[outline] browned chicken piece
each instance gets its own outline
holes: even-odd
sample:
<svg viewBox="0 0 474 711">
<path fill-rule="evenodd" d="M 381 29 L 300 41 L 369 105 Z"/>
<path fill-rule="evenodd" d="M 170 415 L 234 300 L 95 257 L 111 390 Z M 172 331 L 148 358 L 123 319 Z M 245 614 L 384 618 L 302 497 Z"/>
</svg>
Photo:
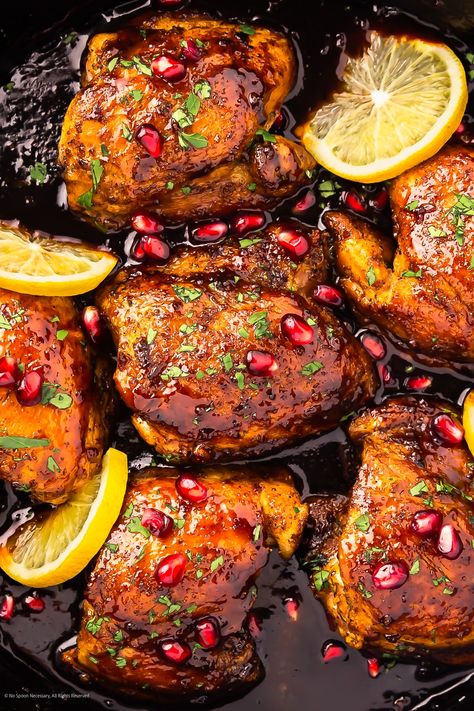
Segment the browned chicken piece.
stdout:
<svg viewBox="0 0 474 711">
<path fill-rule="evenodd" d="M 232 241 L 214 250 L 182 250 L 164 270 L 143 267 L 124 270 L 98 294 L 98 304 L 110 327 L 118 352 L 115 382 L 122 399 L 134 412 L 132 420 L 142 437 L 169 461 L 198 462 L 232 458 L 241 454 L 258 456 L 337 425 L 344 415 L 366 403 L 376 389 L 372 362 L 359 343 L 346 331 L 328 309 L 313 306 L 289 288 L 299 288 L 304 295 L 322 269 L 323 239 L 317 231 L 312 235 L 314 246 L 301 262 L 293 262 L 275 238 L 275 228 L 257 234 L 263 241 L 238 250 Z"/>
<path fill-rule="evenodd" d="M 207 215 L 223 214 L 245 207 L 268 207 L 295 191 L 308 179 L 306 173 L 314 167 L 314 161 L 301 145 L 267 133 L 294 83 L 296 72 L 296 61 L 291 42 L 276 30 L 254 27 L 252 33 L 240 32 L 239 25 L 196 14 L 160 14 L 137 17 L 117 32 L 95 35 L 90 41 L 81 90 L 73 100 L 66 114 L 59 146 L 59 160 L 63 166 L 70 208 L 103 227 L 115 229 L 125 226 L 136 209 L 151 208 L 171 223 Z M 174 64 L 172 70 L 161 68 L 160 57 Z M 144 126 L 146 130 L 145 147 L 138 131 Z"/>
<path fill-rule="evenodd" d="M 357 479 L 349 499 L 337 498 L 338 512 L 326 501 L 317 498 L 311 507 L 316 523 L 316 536 L 310 556 L 313 564 L 312 581 L 315 590 L 349 645 L 377 654 L 382 652 L 399 657 L 425 655 L 449 664 L 471 664 L 474 660 L 474 561 L 473 474 L 474 462 L 465 443 L 451 444 L 444 433 L 457 427 L 453 422 L 457 417 L 448 403 L 411 397 L 392 399 L 357 418 L 349 428 L 350 438 L 361 451 L 361 462 Z M 320 511 L 329 524 L 317 521 Z"/>
<path fill-rule="evenodd" d="M 325 222 L 335 238 L 337 267 L 341 277 L 341 285 L 359 314 L 368 321 L 374 321 L 413 348 L 434 357 L 457 362 L 474 361 L 474 152 L 466 146 L 454 145 L 445 148 L 437 155 L 419 166 L 408 171 L 392 182 L 390 192 L 397 250 L 368 223 L 341 212 L 328 213 Z"/>
<path fill-rule="evenodd" d="M 266 563 L 270 547 L 277 546 L 283 558 L 290 558 L 298 545 L 307 516 L 307 506 L 302 504 L 289 474 L 262 476 L 245 469 L 204 469 L 198 477 L 181 476 L 173 469 L 148 469 L 131 483 L 121 514 L 100 554 L 86 591 L 83 616 L 76 649 L 66 655 L 66 661 L 89 672 L 100 681 L 118 690 L 143 696 L 175 695 L 179 698 L 231 692 L 259 680 L 263 670 L 245 620 L 256 598 L 255 578 Z"/>
<path fill-rule="evenodd" d="M 3 385 L 0 389 L 0 476 L 22 490 L 30 492 L 35 499 L 54 504 L 61 503 L 87 479 L 94 474 L 100 464 L 107 432 L 107 421 L 109 397 L 101 368 L 95 374 L 90 350 L 85 342 L 75 307 L 71 299 L 62 297 L 42 297 L 19 294 L 1 289 L 0 294 L 0 375 Z M 18 398 L 15 379 L 20 386 Z"/>
</svg>

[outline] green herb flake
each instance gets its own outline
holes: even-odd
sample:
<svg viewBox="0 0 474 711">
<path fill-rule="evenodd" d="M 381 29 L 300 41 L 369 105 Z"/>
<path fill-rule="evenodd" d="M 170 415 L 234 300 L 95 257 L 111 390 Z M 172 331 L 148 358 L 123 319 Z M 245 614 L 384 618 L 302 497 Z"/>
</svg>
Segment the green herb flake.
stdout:
<svg viewBox="0 0 474 711">
<path fill-rule="evenodd" d="M 373 265 L 371 265 L 367 271 L 366 273 L 366 277 L 368 285 L 371 286 L 376 282 L 376 274 Z"/>
<path fill-rule="evenodd" d="M 245 386 L 245 377 L 243 373 L 241 372 L 237 372 L 234 377 L 237 385 L 240 390 L 244 390 Z"/>
<path fill-rule="evenodd" d="M 224 559 L 223 555 L 221 555 L 212 560 L 211 563 L 210 568 L 211 572 L 215 572 L 220 566 L 224 565 Z"/>
<path fill-rule="evenodd" d="M 174 186 L 174 182 L 172 181 L 168 181 L 165 185 L 165 189 L 168 190 L 173 190 Z"/>
<path fill-rule="evenodd" d="M 246 24 L 240 24 L 239 27 L 239 32 L 250 36 L 254 35 L 256 31 L 254 28 Z"/>
<path fill-rule="evenodd" d="M 47 462 L 47 467 L 49 471 L 53 473 L 57 473 L 61 471 L 60 467 L 54 458 L 55 457 L 49 456 Z"/>
<path fill-rule="evenodd" d="M 180 146 L 185 149 L 192 147 L 196 149 L 203 148 L 207 147 L 208 143 L 208 139 L 204 136 L 198 133 L 188 134 L 181 131 L 178 135 L 178 141 Z"/>
<path fill-rule="evenodd" d="M 62 341 L 64 341 L 68 335 L 68 330 L 62 329 L 61 329 L 57 331 L 56 336 L 57 340 Z"/>
<path fill-rule="evenodd" d="M 201 100 L 208 99 L 211 95 L 212 91 L 211 86 L 208 81 L 199 81 L 194 86 L 194 90 L 196 94 Z"/>
<path fill-rule="evenodd" d="M 419 206 L 419 200 L 415 199 L 417 200 L 413 200 L 406 205 L 405 208 L 408 211 L 412 212 L 416 210 Z"/>
<path fill-rule="evenodd" d="M 233 359 L 231 354 L 229 353 L 225 353 L 221 358 L 222 364 L 224 368 L 225 372 L 229 372 L 233 369 L 234 365 Z"/>
<path fill-rule="evenodd" d="M 316 570 L 313 574 L 312 579 L 317 591 L 319 592 L 329 586 L 329 572 L 325 570 L 321 569 L 322 570 Z"/>
<path fill-rule="evenodd" d="M 356 520 L 355 518 L 354 524 L 358 530 L 362 531 L 363 532 L 367 532 L 370 528 L 370 519 L 368 514 L 361 514 Z"/>
<path fill-rule="evenodd" d="M 147 344 L 150 345 L 155 341 L 156 336 L 158 332 L 154 329 L 151 327 L 148 329 L 146 341 L 147 339 Z"/>
<path fill-rule="evenodd" d="M 249 247 L 253 246 L 262 242 L 263 240 L 258 238 L 254 239 L 246 238 L 242 238 L 244 239 L 239 239 L 239 244 L 240 248 L 245 249 Z"/>
<path fill-rule="evenodd" d="M 143 97 L 143 93 L 141 90 L 135 89 L 130 91 L 130 94 L 135 101 L 140 101 Z"/>
<path fill-rule="evenodd" d="M 408 270 L 401 272 L 401 276 L 405 278 L 420 278 L 422 275 L 422 269 L 417 270 L 419 271 Z"/>
<path fill-rule="evenodd" d="M 420 560 L 418 559 L 416 559 L 413 563 L 409 571 L 410 576 L 411 575 L 415 575 L 419 573 L 420 569 Z"/>
<path fill-rule="evenodd" d="M 49 439 L 43 438 L 35 439 L 37 438 L 29 438 L 17 436 L 0 436 L 0 448 L 7 449 L 22 449 L 33 448 L 48 447 L 51 443 Z"/>
<path fill-rule="evenodd" d="M 320 361 L 311 361 L 303 366 L 300 372 L 306 377 L 311 377 L 325 367 Z"/>
<path fill-rule="evenodd" d="M 47 166 L 41 162 L 37 162 L 29 168 L 29 173 L 32 181 L 36 182 L 36 184 L 40 184 L 44 183 L 48 174 Z"/>
<path fill-rule="evenodd" d="M 239 328 L 238 333 L 242 338 L 246 338 L 246 340 L 249 336 L 249 332 L 244 328 Z"/>
<path fill-rule="evenodd" d="M 257 136 L 261 136 L 264 142 L 275 143 L 276 143 L 276 137 L 271 133 L 265 129 L 261 128 L 260 128 L 256 130 L 255 135 Z"/>
<path fill-rule="evenodd" d="M 181 192 L 186 196 L 190 194 L 192 190 L 193 189 L 189 186 L 185 186 L 181 187 Z"/>
<path fill-rule="evenodd" d="M 142 525 L 139 517 L 133 517 L 130 521 L 127 526 L 127 530 L 133 533 L 139 533 L 146 538 L 150 538 L 150 532 L 148 528 L 146 528 Z"/>
<path fill-rule="evenodd" d="M 117 667 L 122 668 L 126 666 L 127 662 L 125 658 L 121 657 L 116 657 L 116 661 L 115 659 L 116 665 Z"/>
<path fill-rule="evenodd" d="M 112 553 L 116 553 L 118 551 L 119 547 L 119 545 L 114 543 L 106 543 L 105 545 L 107 549 L 111 551 Z"/>
<path fill-rule="evenodd" d="M 256 544 L 257 543 L 260 537 L 261 531 L 261 525 L 259 524 L 255 526 L 255 527 L 253 530 L 253 540 Z"/>
<path fill-rule="evenodd" d="M 119 56 L 115 56 L 108 62 L 107 67 L 108 71 L 111 72 L 113 71 L 119 60 Z"/>
<path fill-rule="evenodd" d="M 122 137 L 130 143 L 133 139 L 133 134 L 128 125 L 124 122 L 123 121 L 121 125 L 122 129 Z"/>
<path fill-rule="evenodd" d="M 428 492 L 428 488 L 426 482 L 423 480 L 417 484 L 410 489 L 409 492 L 412 496 L 420 496 L 424 493 Z"/>
<path fill-rule="evenodd" d="M 173 290 L 178 298 L 182 300 L 185 303 L 189 303 L 198 299 L 202 296 L 203 292 L 199 289 L 191 287 L 173 286 Z"/>
<path fill-rule="evenodd" d="M 253 182 L 246 185 L 248 191 L 249 190 L 251 192 L 255 192 L 257 185 L 256 187 L 256 183 Z"/>
<path fill-rule="evenodd" d="M 140 57 L 136 56 L 133 57 L 133 62 L 135 65 L 138 71 L 148 76 L 152 76 L 152 72 L 150 67 L 145 64 L 141 59 Z"/>
</svg>

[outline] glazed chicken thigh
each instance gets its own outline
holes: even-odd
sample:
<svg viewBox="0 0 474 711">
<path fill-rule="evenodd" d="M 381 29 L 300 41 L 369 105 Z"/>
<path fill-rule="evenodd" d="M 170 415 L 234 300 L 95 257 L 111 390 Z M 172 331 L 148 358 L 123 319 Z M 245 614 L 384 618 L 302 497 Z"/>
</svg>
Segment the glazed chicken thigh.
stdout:
<svg viewBox="0 0 474 711">
<path fill-rule="evenodd" d="M 106 684 L 141 695 L 174 694 L 180 697 L 230 691 L 259 680 L 263 670 L 245 622 L 256 598 L 255 578 L 266 563 L 270 546 L 277 546 L 284 558 L 290 557 L 298 545 L 307 516 L 307 506 L 302 504 L 289 476 L 285 473 L 261 477 L 245 470 L 223 468 L 201 472 L 198 478 L 178 474 L 177 470 L 148 469 L 130 485 L 122 512 L 100 555 L 87 587 L 83 618 L 76 648 L 65 660 L 86 670 Z"/>
<path fill-rule="evenodd" d="M 341 275 L 341 285 L 357 311 L 364 319 L 375 322 L 415 349 L 434 357 L 457 362 L 474 361 L 474 153 L 468 146 L 452 145 L 446 147 L 436 156 L 403 174 L 391 183 L 390 194 L 397 245 L 396 252 L 391 243 L 380 235 L 370 223 L 341 212 L 328 213 L 324 220 L 335 239 L 337 269 Z"/>
<path fill-rule="evenodd" d="M 293 192 L 307 180 L 306 172 L 314 168 L 314 161 L 301 145 L 267 133 L 293 85 L 296 73 L 296 61 L 290 41 L 276 31 L 257 27 L 249 28 L 200 15 L 175 13 L 141 16 L 116 32 L 96 35 L 90 40 L 81 90 L 71 103 L 65 118 L 59 148 L 59 159 L 63 166 L 70 208 L 84 217 L 107 228 L 117 229 L 127 224 L 136 209 L 151 208 L 171 223 L 206 215 L 223 214 L 241 207 L 269 206 Z"/>
<path fill-rule="evenodd" d="M 445 663 L 466 664 L 474 661 L 474 560 L 473 539 L 474 462 L 465 443 L 448 443 L 446 433 L 456 428 L 449 404 L 440 401 L 409 397 L 392 399 L 357 418 L 349 428 L 350 438 L 361 451 L 361 462 L 356 482 L 348 500 L 341 497 L 330 503 L 316 499 L 311 506 L 317 531 L 310 559 L 313 566 L 312 581 L 316 592 L 333 618 L 340 633 L 351 646 L 396 656 L 428 655 Z"/>
<path fill-rule="evenodd" d="M 315 230 L 310 237 L 301 230 L 297 233 L 308 247 L 307 254 L 293 261 L 278 241 L 279 227 L 273 226 L 244 242 L 234 238 L 215 249 L 181 250 L 165 268 L 126 268 L 98 294 L 98 304 L 110 327 L 118 352 L 115 380 L 120 395 L 134 412 L 132 419 L 141 436 L 169 461 L 200 462 L 231 458 L 239 454 L 260 455 L 317 432 L 337 426 L 342 416 L 364 404 L 376 389 L 371 360 L 359 343 L 345 330 L 329 310 L 309 303 L 304 297 L 325 271 L 323 235 Z"/>
<path fill-rule="evenodd" d="M 43 297 L 24 295 L 1 289 L 0 294 L 0 447 L 0 477 L 31 494 L 35 499 L 54 504 L 61 503 L 88 478 L 93 475 L 100 464 L 106 437 L 109 396 L 101 368 L 95 374 L 90 350 L 85 342 L 75 307 L 71 299 L 62 297 Z"/>
</svg>

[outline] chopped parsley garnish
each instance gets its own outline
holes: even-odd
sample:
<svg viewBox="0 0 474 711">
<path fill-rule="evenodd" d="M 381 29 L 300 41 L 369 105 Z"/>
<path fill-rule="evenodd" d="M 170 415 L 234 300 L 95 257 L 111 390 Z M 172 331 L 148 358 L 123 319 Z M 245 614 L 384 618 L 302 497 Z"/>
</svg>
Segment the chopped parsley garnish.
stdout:
<svg viewBox="0 0 474 711">
<path fill-rule="evenodd" d="M 108 61 L 107 68 L 109 72 L 113 71 L 119 60 L 119 58 L 118 56 L 114 56 L 109 62 Z"/>
<path fill-rule="evenodd" d="M 138 101 L 142 99 L 143 97 L 143 93 L 141 90 L 135 89 L 130 91 L 130 94 L 135 101 Z"/>
<path fill-rule="evenodd" d="M 52 383 L 45 383 L 42 385 L 41 396 L 41 404 L 46 405 L 51 405 L 61 410 L 69 408 L 73 402 L 72 398 L 68 393 L 60 392 L 59 389 L 59 385 Z"/>
<path fill-rule="evenodd" d="M 224 559 L 223 555 L 221 555 L 212 560 L 211 563 L 210 568 L 211 572 L 215 572 L 220 566 L 224 565 Z"/>
<path fill-rule="evenodd" d="M 200 289 L 190 287 L 176 286 L 172 286 L 173 290 L 178 297 L 185 303 L 189 303 L 201 297 L 203 293 Z"/>
<path fill-rule="evenodd" d="M 133 517 L 130 521 L 127 526 L 127 530 L 133 533 L 139 533 L 146 538 L 150 537 L 150 530 L 142 525 L 139 517 Z"/>
<path fill-rule="evenodd" d="M 250 192 L 254 192 L 256 189 L 256 183 L 252 182 L 252 183 L 247 184 L 247 188 Z"/>
<path fill-rule="evenodd" d="M 258 238 L 254 239 L 246 238 L 242 238 L 244 239 L 239 239 L 239 244 L 240 248 L 244 249 L 253 246 L 262 242 L 263 240 Z"/>
<path fill-rule="evenodd" d="M 405 209 L 411 212 L 415 211 L 419 206 L 419 200 L 417 199 L 415 200 L 413 200 L 406 205 Z"/>
<path fill-rule="evenodd" d="M 199 82 L 195 84 L 194 89 L 195 92 L 198 97 L 203 100 L 209 98 L 212 92 L 209 82 L 204 80 Z"/>
<path fill-rule="evenodd" d="M 354 522 L 354 523 L 357 529 L 363 532 L 367 532 L 369 530 L 370 526 L 370 522 L 369 515 L 367 514 L 361 514 Z"/>
<path fill-rule="evenodd" d="M 246 24 L 240 24 L 239 27 L 239 32 L 250 36 L 255 34 L 256 30 L 252 27 Z"/>
<path fill-rule="evenodd" d="M 410 576 L 411 575 L 415 575 L 419 573 L 420 569 L 420 560 L 418 559 L 416 559 L 413 563 L 409 571 Z"/>
<path fill-rule="evenodd" d="M 41 162 L 37 162 L 35 165 L 30 167 L 29 171 L 31 179 L 38 184 L 44 183 L 46 178 L 48 174 L 47 166 Z"/>
<path fill-rule="evenodd" d="M 412 496 L 420 496 L 424 493 L 429 492 L 426 482 L 423 480 L 417 484 L 410 489 L 409 492 Z"/>
<path fill-rule="evenodd" d="M 61 341 L 65 340 L 68 335 L 68 330 L 62 329 L 61 329 L 57 331 L 56 336 L 57 340 Z"/>
<path fill-rule="evenodd" d="M 313 574 L 312 578 L 315 586 L 318 592 L 329 586 L 329 571 L 323 570 L 316 570 Z"/>
<path fill-rule="evenodd" d="M 256 130 L 255 135 L 257 136 L 261 136 L 263 141 L 265 142 L 276 143 L 276 137 L 271 133 L 265 129 L 261 128 L 260 128 Z"/>
<path fill-rule="evenodd" d="M 154 341 L 158 332 L 154 329 L 151 326 L 148 330 L 147 335 L 147 345 L 151 345 Z"/>
<path fill-rule="evenodd" d="M 33 448 L 50 446 L 50 440 L 45 438 L 38 438 L 40 439 L 15 436 L 0 436 L 0 448 L 7 449 L 16 449 Z"/>
<path fill-rule="evenodd" d="M 133 134 L 128 125 L 124 122 L 123 121 L 121 125 L 122 127 L 122 136 L 130 143 L 133 139 Z"/>
<path fill-rule="evenodd" d="M 179 132 L 178 137 L 179 144 L 182 148 L 186 149 L 190 146 L 194 148 L 202 148 L 207 147 L 208 143 L 208 139 L 204 136 L 198 133 L 188 134 L 183 132 Z"/>
<path fill-rule="evenodd" d="M 368 285 L 371 286 L 375 283 L 376 279 L 375 269 L 374 268 L 372 264 L 367 271 L 366 273 L 366 277 Z"/>
<path fill-rule="evenodd" d="M 233 369 L 234 365 L 233 359 L 231 354 L 229 353 L 225 353 L 221 358 L 222 364 L 224 368 L 225 372 L 229 372 Z"/>
<path fill-rule="evenodd" d="M 118 551 L 119 547 L 119 545 L 115 543 L 106 543 L 105 545 L 112 553 L 116 553 Z M 115 640 L 115 635 L 114 638 Z"/>
<path fill-rule="evenodd" d="M 259 540 L 261 531 L 261 525 L 259 524 L 257 525 L 256 525 L 253 531 L 253 540 L 255 543 Z"/>
<path fill-rule="evenodd" d="M 268 313 L 267 311 L 260 311 L 252 314 L 248 317 L 247 321 L 250 325 L 254 326 L 254 334 L 256 339 L 267 338 L 272 338 L 273 335 L 269 328 Z"/>
<path fill-rule="evenodd" d="M 420 278 L 422 275 L 422 270 L 420 269 L 417 271 L 408 270 L 401 272 L 401 276 L 405 278 Z"/>
<path fill-rule="evenodd" d="M 306 377 L 310 377 L 320 371 L 324 366 L 320 361 L 311 361 L 303 366 L 300 372 Z"/>
<path fill-rule="evenodd" d="M 93 194 L 97 191 L 104 169 L 99 159 L 93 159 L 90 164 L 90 168 L 92 181 L 92 186 L 90 190 L 78 197 L 78 204 L 82 206 L 91 209 L 93 202 Z"/>
<path fill-rule="evenodd" d="M 60 467 L 54 458 L 55 457 L 49 456 L 47 462 L 47 466 L 48 470 L 52 473 L 57 473 L 61 471 Z"/>
<path fill-rule="evenodd" d="M 144 63 L 141 59 L 140 57 L 136 56 L 133 57 L 133 62 L 135 65 L 138 71 L 148 76 L 152 76 L 152 72 L 151 68 Z"/>
</svg>

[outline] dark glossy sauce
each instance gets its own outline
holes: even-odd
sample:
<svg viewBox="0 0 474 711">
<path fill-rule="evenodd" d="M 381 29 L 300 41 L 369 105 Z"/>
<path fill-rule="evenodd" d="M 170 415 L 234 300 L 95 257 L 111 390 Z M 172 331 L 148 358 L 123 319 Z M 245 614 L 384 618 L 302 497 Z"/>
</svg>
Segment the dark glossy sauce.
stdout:
<svg viewBox="0 0 474 711">
<path fill-rule="evenodd" d="M 84 1 L 72 10 L 61 12 L 54 3 L 47 3 L 39 21 L 17 12 L 4 18 L 2 85 L 14 80 L 15 87 L 0 94 L 3 151 L 0 160 L 0 218 L 21 220 L 28 227 L 101 243 L 105 237 L 64 210 L 64 191 L 54 159 L 63 113 L 78 87 L 80 59 L 89 33 L 111 27 L 130 11 L 148 7 L 148 2 L 136 2 L 107 10 L 108 4 Z M 369 678 L 365 656 L 350 649 L 347 661 L 322 664 L 321 649 L 326 640 L 338 638 L 330 628 L 321 605 L 312 596 L 305 573 L 298 569 L 297 560 L 285 565 L 274 553 L 260 578 L 256 610 L 262 618 L 262 630 L 257 643 L 267 673 L 264 681 L 242 698 L 214 705 L 227 711 L 299 711 L 304 704 L 314 711 L 364 711 L 380 709 L 445 709 L 472 709 L 474 702 L 474 670 L 444 668 L 428 664 L 398 664 L 375 679 Z M 245 20 L 258 20 L 290 32 L 302 61 L 298 82 L 287 103 L 288 131 L 336 86 L 346 52 L 361 52 L 368 28 L 379 28 L 386 32 L 406 32 L 431 38 L 443 37 L 462 57 L 468 50 L 463 41 L 397 10 L 352 2 L 349 7 L 338 1 L 268 0 L 211 2 L 192 0 L 191 7 Z M 1 592 L 13 594 L 17 608 L 11 622 L 0 621 L 0 659 L 2 678 L 0 709 L 56 709 L 68 704 L 80 709 L 121 709 L 146 707 L 102 693 L 84 677 L 71 677 L 60 667 L 58 649 L 71 646 L 80 616 L 80 603 L 86 574 L 64 585 L 40 592 L 47 605 L 42 613 L 29 612 L 23 603 L 27 588 L 2 578 Z M 344 431 L 339 429 L 265 460 L 287 464 L 294 472 L 303 494 L 346 491 L 352 479 L 351 456 Z M 430 391 L 456 403 L 473 383 L 473 371 L 424 367 L 416 356 L 403 353 L 386 339 L 387 354 L 381 363 L 389 365 L 392 379 L 378 391 L 376 400 L 403 390 L 408 373 L 429 373 L 434 377 Z M 128 452 L 133 467 L 141 468 L 157 458 L 139 439 L 129 421 L 128 411 L 122 408 L 113 444 Z M 30 503 L 3 484 L 0 499 L 0 527 L 5 532 L 17 515 L 23 516 Z M 316 206 L 299 219 L 309 224 L 317 224 L 323 207 L 337 204 L 345 186 L 341 180 L 337 194 L 317 200 Z M 29 167 L 38 161 L 48 166 L 48 178 L 42 186 L 29 183 Z M 115 251 L 126 260 L 127 231 L 109 237 Z M 284 609 L 287 597 L 301 601 L 295 622 Z M 289 214 L 294 198 L 269 215 L 269 219 Z M 171 242 L 185 240 L 184 226 L 170 231 Z M 369 215 L 389 228 L 388 214 Z M 358 330 L 348 313 L 340 313 L 354 331 Z M 316 183 L 331 177 L 322 172 Z"/>
</svg>

